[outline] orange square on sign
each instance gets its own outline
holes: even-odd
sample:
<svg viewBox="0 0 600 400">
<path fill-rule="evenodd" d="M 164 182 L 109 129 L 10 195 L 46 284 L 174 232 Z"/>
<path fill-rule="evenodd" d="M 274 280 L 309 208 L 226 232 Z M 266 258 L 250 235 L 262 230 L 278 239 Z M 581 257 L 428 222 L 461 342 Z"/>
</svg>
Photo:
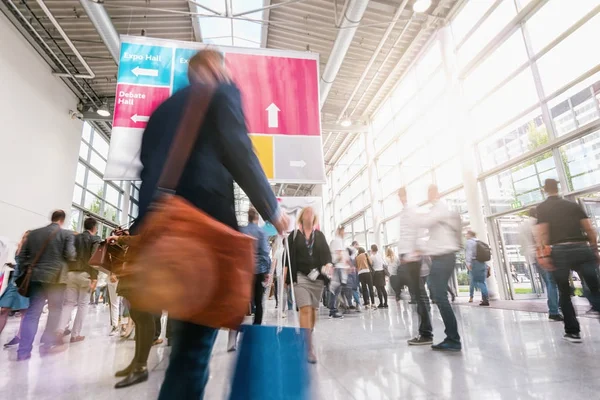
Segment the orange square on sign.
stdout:
<svg viewBox="0 0 600 400">
<path fill-rule="evenodd" d="M 273 137 L 269 135 L 249 135 L 251 140 L 253 144 L 254 150 L 259 159 L 261 165 L 268 179 L 274 179 L 274 152 Z"/>
</svg>

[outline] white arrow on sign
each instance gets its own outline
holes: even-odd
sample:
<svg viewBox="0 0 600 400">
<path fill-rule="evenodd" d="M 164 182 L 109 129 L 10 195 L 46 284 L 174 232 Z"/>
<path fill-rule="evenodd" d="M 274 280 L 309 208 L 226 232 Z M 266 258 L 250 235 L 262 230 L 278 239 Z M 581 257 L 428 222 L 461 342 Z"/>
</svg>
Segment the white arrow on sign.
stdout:
<svg viewBox="0 0 600 400">
<path fill-rule="evenodd" d="M 135 114 L 129 118 L 136 123 L 141 122 L 148 122 L 149 120 L 149 116 L 142 116 Z"/>
<path fill-rule="evenodd" d="M 137 76 L 144 76 L 157 77 L 158 75 L 158 70 L 156 69 L 149 69 L 141 68 L 137 66 L 131 71 Z"/>
<path fill-rule="evenodd" d="M 268 127 L 271 128 L 277 128 L 278 126 L 278 114 L 281 110 L 273 103 L 272 103 L 265 109 L 268 113 Z"/>
<path fill-rule="evenodd" d="M 306 166 L 306 162 L 303 160 L 299 160 L 301 161 L 290 161 L 290 166 L 292 167 L 299 168 L 303 168 Z"/>
</svg>

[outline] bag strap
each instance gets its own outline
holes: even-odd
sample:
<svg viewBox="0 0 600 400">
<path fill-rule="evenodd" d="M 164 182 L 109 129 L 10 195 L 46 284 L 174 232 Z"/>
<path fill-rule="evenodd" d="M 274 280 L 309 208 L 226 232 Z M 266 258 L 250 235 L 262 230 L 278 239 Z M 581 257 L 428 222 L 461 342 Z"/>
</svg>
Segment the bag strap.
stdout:
<svg viewBox="0 0 600 400">
<path fill-rule="evenodd" d="M 172 143 L 158 183 L 158 190 L 167 192 L 174 193 L 199 135 L 200 130 L 203 124 L 210 103 L 215 91 L 215 87 L 211 85 L 191 85 L 187 104 L 184 114 Z"/>
<path fill-rule="evenodd" d="M 57 234 L 60 230 L 62 228 L 58 227 L 49 235 L 36 255 L 36 256 L 30 265 L 30 268 L 33 269 L 37 263 L 38 263 L 46 249 L 49 243 Z"/>
</svg>

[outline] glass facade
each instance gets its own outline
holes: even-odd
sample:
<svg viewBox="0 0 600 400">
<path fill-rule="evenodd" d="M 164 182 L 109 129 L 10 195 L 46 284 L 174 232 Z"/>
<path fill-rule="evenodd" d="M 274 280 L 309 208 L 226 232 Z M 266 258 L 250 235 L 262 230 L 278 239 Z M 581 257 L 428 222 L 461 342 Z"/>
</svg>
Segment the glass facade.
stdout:
<svg viewBox="0 0 600 400">
<path fill-rule="evenodd" d="M 83 221 L 88 216 L 92 216 L 100 222 L 98 233 L 103 238 L 109 235 L 112 229 L 121 225 L 126 187 L 131 186 L 130 192 L 128 196 L 130 200 L 127 221 L 132 222 L 137 216 L 138 210 L 139 184 L 133 183 L 129 185 L 124 182 L 105 181 L 103 177 L 108 155 L 109 145 L 108 139 L 86 122 L 83 128 L 72 201 L 71 218 L 69 228 L 79 232 L 83 229 Z"/>
<path fill-rule="evenodd" d="M 505 268 L 514 268 L 516 258 L 525 263 L 511 234 L 528 208 L 544 200 L 543 183 L 548 177 L 559 180 L 562 194 L 577 201 L 587 196 L 596 199 L 600 190 L 600 53 L 588 46 L 600 33 L 600 6 L 597 0 L 550 0 L 534 8 L 527 0 L 485 1 L 471 0 L 466 2 L 446 27 L 439 31 L 371 117 L 371 133 L 375 153 L 371 160 L 376 174 L 377 197 L 370 205 L 366 159 L 356 157 L 366 145 L 363 137 L 356 139 L 348 152 L 332 170 L 328 179 L 336 183 L 329 187 L 329 194 L 336 198 L 334 210 L 330 212 L 331 225 L 353 225 L 357 212 L 378 214 L 382 232 L 378 245 L 394 246 L 398 236 L 398 217 L 401 207 L 396 195 L 397 188 L 407 187 L 410 202 L 425 211 L 427 186 L 436 183 L 448 205 L 460 213 L 466 226 L 469 222 L 463 176 L 471 167 L 462 163 L 461 149 L 475 154 L 475 174 L 479 188 L 478 192 L 490 238 L 499 248 L 500 280 Z M 357 241 L 363 240 L 362 229 L 351 229 Z M 589 210 L 596 210 L 589 199 L 585 203 Z M 364 194 L 354 208 L 353 201 L 360 194 Z M 533 279 L 535 272 L 521 272 Z M 538 290 L 532 282 L 526 290 Z M 460 117 L 453 115 L 460 108 Z"/>
</svg>

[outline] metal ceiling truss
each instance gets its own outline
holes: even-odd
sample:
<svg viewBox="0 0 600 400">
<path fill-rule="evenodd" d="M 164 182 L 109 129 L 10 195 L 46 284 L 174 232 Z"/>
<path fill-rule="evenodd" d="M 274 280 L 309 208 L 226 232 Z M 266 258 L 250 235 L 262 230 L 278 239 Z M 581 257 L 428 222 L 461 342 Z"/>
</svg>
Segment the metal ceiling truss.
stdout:
<svg viewBox="0 0 600 400">
<path fill-rule="evenodd" d="M 0 0 L 0 8 L 80 100 L 79 112 L 86 116 L 105 101 L 112 107 L 116 87 L 117 65 L 114 42 L 115 34 L 139 35 L 185 41 L 202 40 L 198 17 L 248 20 L 263 25 L 263 47 L 278 49 L 319 52 L 320 56 L 320 74 L 323 79 L 321 90 L 323 102 L 322 106 L 323 134 L 325 162 L 329 167 L 342 156 L 350 145 L 366 128 L 366 122 L 440 25 L 461 6 L 464 0 L 434 0 L 428 14 L 413 14 L 412 9 L 413 0 L 264 0 L 262 8 L 233 14 L 230 1 L 225 14 L 205 6 L 199 1 L 175 0 L 130 0 L 126 2 L 81 0 Z M 311 185 L 275 185 L 281 195 L 305 195 L 312 191 Z M 110 134 L 110 122 L 95 118 L 91 123 L 106 135 Z M 338 121 L 347 116 L 352 116 L 355 127 L 338 130 Z M 263 12 L 263 19 L 251 19 L 248 15 Z"/>
</svg>

